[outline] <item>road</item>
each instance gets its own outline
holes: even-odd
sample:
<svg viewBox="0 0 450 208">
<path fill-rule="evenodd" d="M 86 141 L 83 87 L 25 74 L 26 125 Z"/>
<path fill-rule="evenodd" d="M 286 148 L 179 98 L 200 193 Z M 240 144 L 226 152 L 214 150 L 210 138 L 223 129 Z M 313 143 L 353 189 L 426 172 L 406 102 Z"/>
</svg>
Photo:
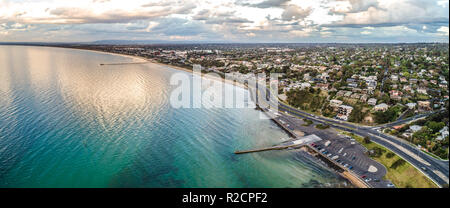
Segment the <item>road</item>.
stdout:
<svg viewBox="0 0 450 208">
<path fill-rule="evenodd" d="M 350 132 L 363 137 L 369 137 L 372 141 L 385 147 L 400 156 L 414 166 L 439 186 L 442 187 L 449 182 L 449 162 L 434 158 L 423 152 L 416 147 L 403 140 L 394 137 L 377 131 L 377 129 L 383 126 L 371 127 L 365 126 L 339 121 L 334 119 L 326 118 L 308 113 L 295 108 L 278 101 L 278 98 L 274 97 L 266 87 L 267 86 L 256 85 L 258 91 L 256 100 L 260 105 L 264 102 L 264 105 L 274 108 L 278 108 L 279 112 L 290 114 L 300 118 L 304 118 L 333 127 L 333 128 Z M 392 126 L 407 123 L 413 120 L 425 117 L 432 113 L 429 114 L 419 115 L 409 118 L 401 120 L 385 125 L 384 127 Z M 267 99 L 259 99 L 264 96 Z"/>
</svg>

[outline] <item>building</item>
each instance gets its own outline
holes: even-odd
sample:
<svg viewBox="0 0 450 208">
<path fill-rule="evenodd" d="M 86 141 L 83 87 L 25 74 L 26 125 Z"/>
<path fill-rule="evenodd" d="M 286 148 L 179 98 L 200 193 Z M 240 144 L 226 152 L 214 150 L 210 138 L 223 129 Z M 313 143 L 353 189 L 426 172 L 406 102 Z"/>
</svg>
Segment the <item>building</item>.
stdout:
<svg viewBox="0 0 450 208">
<path fill-rule="evenodd" d="M 436 138 L 436 139 L 440 141 L 444 139 L 449 136 L 449 130 L 448 126 L 445 126 L 444 128 L 439 131 L 439 132 L 441 135 Z"/>
<path fill-rule="evenodd" d="M 374 98 L 370 98 L 368 101 L 368 104 L 374 106 L 376 105 L 377 101 L 378 100 Z"/>
<path fill-rule="evenodd" d="M 353 109 L 353 107 L 346 105 L 340 105 L 338 109 L 338 113 L 337 118 L 343 120 L 348 120 L 348 118 L 350 115 Z"/>
<path fill-rule="evenodd" d="M 376 111 L 382 111 L 382 112 L 386 111 L 389 107 L 386 103 L 382 103 L 380 104 L 375 106 L 374 109 Z"/>
<path fill-rule="evenodd" d="M 343 104 L 343 101 L 339 100 L 338 100 L 332 99 L 334 100 L 330 100 L 330 106 L 336 108 Z"/>
<path fill-rule="evenodd" d="M 415 108 L 417 104 L 415 103 L 408 103 L 405 105 L 407 105 L 409 109 L 414 109 Z"/>
<path fill-rule="evenodd" d="M 416 125 L 412 125 L 411 127 L 410 125 L 410 130 L 413 132 L 417 132 L 421 130 L 422 128 L 422 126 Z"/>
<path fill-rule="evenodd" d="M 425 88 L 419 88 L 418 87 L 417 92 L 423 94 L 428 94 L 427 91 L 427 89 Z"/>
<path fill-rule="evenodd" d="M 430 111 L 431 109 L 431 105 L 430 101 L 419 101 L 417 102 L 419 110 L 426 111 Z"/>
<path fill-rule="evenodd" d="M 390 98 L 396 100 L 401 100 L 402 92 L 397 90 L 392 90 L 388 93 L 390 93 Z"/>
</svg>

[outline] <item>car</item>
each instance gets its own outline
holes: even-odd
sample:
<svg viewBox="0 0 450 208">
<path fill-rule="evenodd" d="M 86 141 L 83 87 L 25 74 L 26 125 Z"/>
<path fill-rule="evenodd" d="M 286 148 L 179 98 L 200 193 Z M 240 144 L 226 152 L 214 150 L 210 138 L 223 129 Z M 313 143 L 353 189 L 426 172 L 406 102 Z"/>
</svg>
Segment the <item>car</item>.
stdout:
<svg viewBox="0 0 450 208">
<path fill-rule="evenodd" d="M 363 178 L 363 179 L 367 177 L 366 175 L 362 175 L 361 178 Z"/>
<path fill-rule="evenodd" d="M 386 187 L 396 187 L 392 184 L 390 183 L 386 185 L 388 186 Z"/>
<path fill-rule="evenodd" d="M 351 166 L 349 166 L 348 169 L 351 170 L 354 168 Z"/>
<path fill-rule="evenodd" d="M 422 170 L 425 171 L 428 169 L 425 167 L 421 167 Z"/>
<path fill-rule="evenodd" d="M 373 180 L 371 178 L 367 178 L 366 180 L 365 178 L 365 182 L 369 182 Z"/>
<path fill-rule="evenodd" d="M 338 163 L 340 163 L 342 161 L 339 159 L 335 161 Z"/>
<path fill-rule="evenodd" d="M 380 182 L 380 179 L 376 179 L 373 181 L 377 182 Z"/>
<path fill-rule="evenodd" d="M 332 156 L 331 152 L 330 154 L 327 154 L 327 157 L 331 157 Z"/>
<path fill-rule="evenodd" d="M 346 164 L 345 163 L 344 167 L 348 167 L 350 165 Z"/>
<path fill-rule="evenodd" d="M 357 158 L 354 156 L 353 155 L 352 160 L 355 160 Z"/>
</svg>

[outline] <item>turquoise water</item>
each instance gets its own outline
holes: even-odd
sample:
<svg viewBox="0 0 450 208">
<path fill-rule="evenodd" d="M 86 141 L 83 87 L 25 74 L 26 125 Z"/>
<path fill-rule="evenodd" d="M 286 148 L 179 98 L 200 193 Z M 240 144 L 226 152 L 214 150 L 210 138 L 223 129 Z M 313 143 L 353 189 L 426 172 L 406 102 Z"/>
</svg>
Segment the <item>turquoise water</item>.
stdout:
<svg viewBox="0 0 450 208">
<path fill-rule="evenodd" d="M 294 151 L 277 151 L 234 156 L 233 151 L 269 146 L 284 141 L 288 136 L 270 120 L 260 119 L 260 113 L 253 109 L 222 109 L 218 108 L 176 109 L 169 104 L 170 91 L 177 86 L 170 86 L 170 77 L 175 73 L 188 73 L 155 64 L 107 65 L 101 67 L 100 63 L 115 63 L 136 61 L 128 57 L 78 50 L 42 47 L 0 46 L 0 187 L 305 187 L 330 186 L 344 182 L 327 169 Z"/>
</svg>

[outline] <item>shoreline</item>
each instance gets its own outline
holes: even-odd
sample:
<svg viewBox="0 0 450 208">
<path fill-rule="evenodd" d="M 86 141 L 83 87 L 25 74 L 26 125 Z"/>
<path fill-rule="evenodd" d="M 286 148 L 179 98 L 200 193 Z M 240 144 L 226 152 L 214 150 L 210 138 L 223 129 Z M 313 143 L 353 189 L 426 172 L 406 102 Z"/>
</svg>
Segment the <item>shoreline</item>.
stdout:
<svg viewBox="0 0 450 208">
<path fill-rule="evenodd" d="M 93 52 L 104 53 L 102 54 L 116 55 L 134 59 L 138 59 L 149 63 L 161 66 L 168 67 L 173 69 L 182 71 L 187 72 L 193 74 L 193 70 L 191 70 L 181 67 L 168 64 L 161 63 L 154 60 L 155 59 L 150 59 L 134 55 L 122 54 L 97 50 L 80 48 L 62 47 L 54 47 L 57 48 L 64 48 L 78 50 L 83 50 Z M 233 80 L 228 80 L 224 78 L 220 77 L 212 76 L 210 74 L 206 73 L 202 73 L 201 75 L 202 79 L 204 78 L 213 80 L 228 84 L 245 89 L 245 90 L 249 90 L 248 86 Z"/>
</svg>

